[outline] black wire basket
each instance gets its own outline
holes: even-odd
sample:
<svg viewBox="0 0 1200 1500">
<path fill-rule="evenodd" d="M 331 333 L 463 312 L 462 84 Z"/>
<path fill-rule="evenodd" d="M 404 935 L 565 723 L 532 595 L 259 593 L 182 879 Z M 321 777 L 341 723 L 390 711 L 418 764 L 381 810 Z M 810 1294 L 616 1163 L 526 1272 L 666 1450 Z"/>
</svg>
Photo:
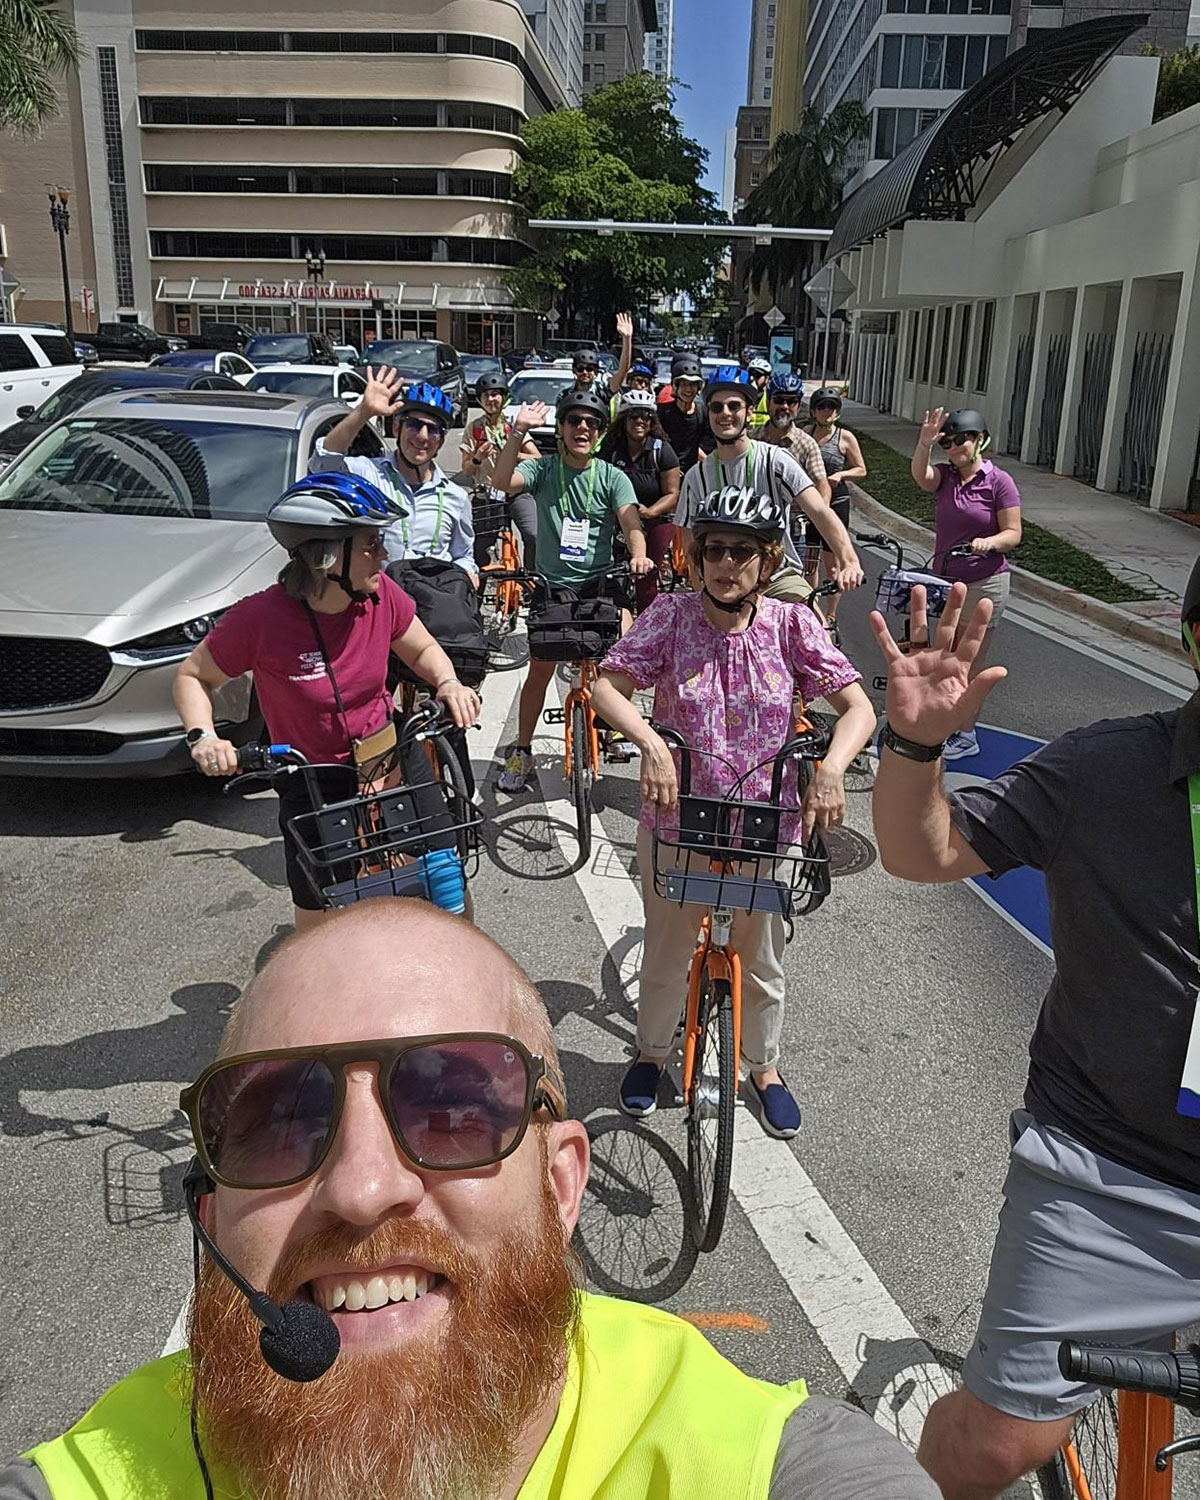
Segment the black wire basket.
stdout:
<svg viewBox="0 0 1200 1500">
<path fill-rule="evenodd" d="M 475 536 L 478 543 L 489 548 L 495 543 L 501 531 L 510 524 L 506 498 L 489 488 L 477 488 L 472 492 L 471 501 Z"/>
<path fill-rule="evenodd" d="M 814 912 L 830 893 L 831 884 L 829 851 L 819 830 L 802 846 L 782 834 L 783 819 L 797 820 L 802 814 L 769 802 L 741 801 L 686 795 L 681 795 L 672 810 L 657 809 L 653 843 L 654 889 L 661 898 L 680 904 L 731 908 L 753 914 L 777 915 L 787 920 Z"/>
<path fill-rule="evenodd" d="M 326 907 L 339 907 L 377 896 L 425 896 L 441 906 L 448 881 L 462 883 L 477 872 L 481 815 L 469 800 L 446 781 L 432 780 L 350 798 L 294 816 L 287 824 L 296 841 L 299 862 L 316 897 Z"/>
</svg>

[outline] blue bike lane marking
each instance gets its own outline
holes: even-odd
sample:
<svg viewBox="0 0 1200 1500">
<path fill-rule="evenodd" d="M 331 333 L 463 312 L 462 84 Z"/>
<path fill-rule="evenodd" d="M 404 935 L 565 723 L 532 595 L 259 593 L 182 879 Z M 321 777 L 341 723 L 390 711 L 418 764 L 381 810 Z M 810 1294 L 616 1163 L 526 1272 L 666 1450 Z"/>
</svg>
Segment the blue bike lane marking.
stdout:
<svg viewBox="0 0 1200 1500">
<path fill-rule="evenodd" d="M 1044 877 L 1040 872 L 1023 867 L 996 878 L 987 875 L 973 878 L 968 882 L 977 895 L 1036 946 L 1051 957 L 1048 899 Z M 1013 765 L 1037 751 L 1047 741 L 980 723 L 976 728 L 980 754 L 948 763 L 944 775 L 946 789 L 952 791 L 989 782 Z"/>
</svg>

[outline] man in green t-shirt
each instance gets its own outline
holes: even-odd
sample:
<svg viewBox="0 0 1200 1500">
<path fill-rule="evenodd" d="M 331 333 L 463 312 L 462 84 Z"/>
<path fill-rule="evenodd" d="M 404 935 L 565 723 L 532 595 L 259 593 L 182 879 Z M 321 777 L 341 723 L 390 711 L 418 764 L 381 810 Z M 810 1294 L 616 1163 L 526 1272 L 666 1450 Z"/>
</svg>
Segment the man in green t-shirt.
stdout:
<svg viewBox="0 0 1200 1500">
<path fill-rule="evenodd" d="M 608 420 L 608 404 L 591 390 L 566 391 L 557 404 L 557 454 L 517 464 L 517 456 L 529 430 L 546 422 L 547 408 L 539 402 L 522 406 L 513 421 L 511 434 L 496 463 L 492 484 L 512 496 L 528 492 L 537 507 L 538 527 L 535 570 L 546 579 L 552 599 L 557 591 L 571 590 L 577 598 L 619 597 L 623 611 L 623 629 L 630 623 L 628 590 L 603 576 L 613 565 L 613 538 L 619 525 L 628 546 L 633 576 L 645 575 L 655 567 L 646 552 L 646 541 L 632 484 L 618 468 L 592 455 Z M 534 768 L 531 743 L 556 662 L 532 658 L 519 701 L 517 737 L 496 785 L 509 794 L 522 791 Z"/>
</svg>

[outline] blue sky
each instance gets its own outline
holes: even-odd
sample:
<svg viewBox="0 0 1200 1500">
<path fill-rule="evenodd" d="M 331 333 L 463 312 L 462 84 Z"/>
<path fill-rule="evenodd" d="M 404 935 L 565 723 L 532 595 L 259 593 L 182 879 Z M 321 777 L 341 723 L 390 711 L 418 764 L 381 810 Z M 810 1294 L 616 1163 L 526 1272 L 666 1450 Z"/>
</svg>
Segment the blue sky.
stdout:
<svg viewBox="0 0 1200 1500">
<path fill-rule="evenodd" d="M 710 153 L 705 184 L 719 199 L 722 188 L 725 131 L 735 124 L 737 108 L 745 102 L 751 9 L 750 0 L 676 0 L 674 72 L 684 86 L 677 89 L 677 112 L 686 134 L 696 139 Z"/>
</svg>

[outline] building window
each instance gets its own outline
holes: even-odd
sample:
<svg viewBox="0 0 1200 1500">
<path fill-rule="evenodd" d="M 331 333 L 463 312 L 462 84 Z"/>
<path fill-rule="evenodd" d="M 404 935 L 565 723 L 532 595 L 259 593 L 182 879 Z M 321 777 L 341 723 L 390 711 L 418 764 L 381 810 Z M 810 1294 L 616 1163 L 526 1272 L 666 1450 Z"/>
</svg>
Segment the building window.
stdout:
<svg viewBox="0 0 1200 1500">
<path fill-rule="evenodd" d="M 592 45 L 593 33 L 585 31 L 583 43 L 583 48 L 585 52 L 590 52 L 592 49 Z"/>
<path fill-rule="evenodd" d="M 761 171 L 753 171 L 751 174 L 751 187 L 757 187 L 761 183 Z"/>
<path fill-rule="evenodd" d="M 941 309 L 941 322 L 937 365 L 936 384 L 940 387 L 945 385 L 946 379 L 951 327 L 951 316 L 954 309 L 950 306 L 946 306 Z"/>
<path fill-rule="evenodd" d="M 767 45 L 765 49 L 764 55 L 766 59 L 773 59 L 774 47 L 771 45 Z"/>
<path fill-rule="evenodd" d="M 770 66 L 766 66 L 764 70 L 764 79 L 770 79 L 773 74 L 773 68 Z"/>
<path fill-rule="evenodd" d="M 283 166 L 160 164 L 147 163 L 144 169 L 147 192 L 188 193 L 228 193 L 383 196 L 464 196 L 505 200 L 512 198 L 509 174 L 397 167 L 289 167 Z"/>
<path fill-rule="evenodd" d="M 908 315 L 908 337 L 906 379 L 912 381 L 915 375 L 919 336 L 919 313 L 913 312 Z"/>
<path fill-rule="evenodd" d="M 596 83 L 604 83 L 606 78 L 606 68 L 604 64 L 594 64 L 592 72 L 592 81 Z"/>
<path fill-rule="evenodd" d="M 770 86 L 766 86 L 762 92 L 764 101 L 769 101 L 771 98 L 772 90 Z"/>
<path fill-rule="evenodd" d="M 98 70 L 116 284 L 116 293 L 119 306 L 130 308 L 136 305 L 132 264 L 116 53 L 113 46 L 99 46 L 96 53 Z"/>
<path fill-rule="evenodd" d="M 982 394 L 987 391 L 991 357 L 996 305 L 994 301 L 989 301 L 983 304 L 982 309 L 975 389 Z"/>
<path fill-rule="evenodd" d="M 593 46 L 595 51 L 602 52 L 606 50 L 606 33 L 602 32 L 598 32 L 594 34 L 594 41 Z"/>
<path fill-rule="evenodd" d="M 752 131 L 752 137 L 755 141 L 764 139 L 765 133 L 764 125 L 760 122 L 754 124 Z"/>
<path fill-rule="evenodd" d="M 924 321 L 920 379 L 923 384 L 929 381 L 933 338 L 933 309 L 923 309 L 920 316 Z"/>
<path fill-rule="evenodd" d="M 142 125 L 195 126 L 303 126 L 381 128 L 441 128 L 481 130 L 519 134 L 521 120 L 514 110 L 484 102 L 347 98 L 245 98 L 144 96 L 138 100 Z"/>
<path fill-rule="evenodd" d="M 960 309 L 959 334 L 955 364 L 954 389 L 965 390 L 972 318 L 972 303 L 964 303 Z"/>
<path fill-rule="evenodd" d="M 591 80 L 591 65 L 585 62 L 582 66 L 582 81 L 588 84 Z"/>
<path fill-rule="evenodd" d="M 362 234 L 332 235 L 325 232 L 320 238 L 328 259 L 345 262 L 406 262 L 515 265 L 523 258 L 524 248 L 518 241 L 461 236 Z M 227 260 L 260 260 L 302 262 L 310 237 L 290 233 L 172 230 L 151 230 L 149 239 L 152 257 Z"/>
</svg>

